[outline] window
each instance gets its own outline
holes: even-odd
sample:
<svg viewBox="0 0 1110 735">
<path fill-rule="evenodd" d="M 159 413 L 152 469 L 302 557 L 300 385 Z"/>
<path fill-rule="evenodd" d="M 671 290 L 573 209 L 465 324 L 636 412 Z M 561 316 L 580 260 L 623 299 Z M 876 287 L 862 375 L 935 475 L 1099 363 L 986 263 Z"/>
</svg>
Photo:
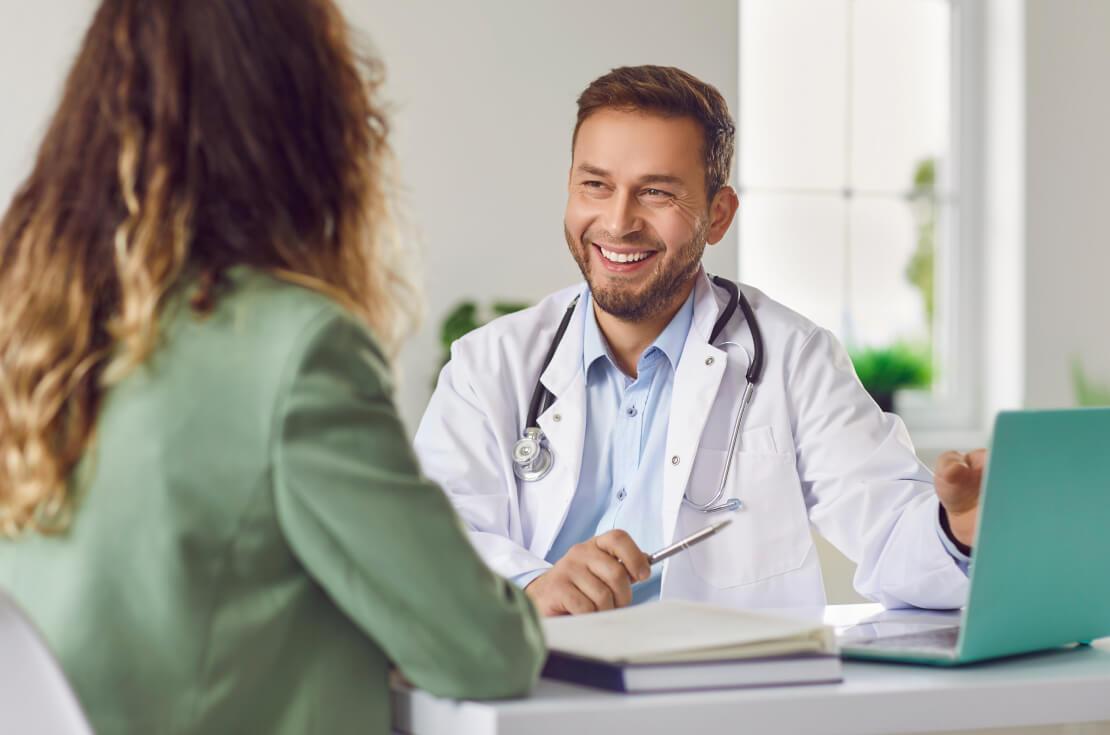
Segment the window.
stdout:
<svg viewBox="0 0 1110 735">
<path fill-rule="evenodd" d="M 969 204 L 975 171 L 966 136 L 973 107 L 968 9 L 958 0 L 740 0 L 739 237 L 741 278 L 836 333 L 851 351 L 902 346 L 932 367 L 930 387 L 900 396 L 899 410 L 914 430 L 968 429 L 978 420 L 975 365 L 977 305 L 973 278 L 978 256 Z"/>
</svg>

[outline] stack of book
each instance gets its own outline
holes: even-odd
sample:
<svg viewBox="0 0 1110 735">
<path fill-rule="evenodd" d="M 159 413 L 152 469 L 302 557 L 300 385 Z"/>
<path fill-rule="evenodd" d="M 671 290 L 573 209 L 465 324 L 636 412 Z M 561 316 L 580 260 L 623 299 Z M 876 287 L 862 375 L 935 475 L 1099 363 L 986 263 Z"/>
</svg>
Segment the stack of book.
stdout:
<svg viewBox="0 0 1110 735">
<path fill-rule="evenodd" d="M 833 629 L 823 625 L 784 617 L 714 607 L 697 603 L 664 601 L 586 615 L 546 618 L 543 624 L 550 653 L 543 673 L 544 677 L 618 691 L 637 692 L 839 682 L 843 677 Z"/>
</svg>

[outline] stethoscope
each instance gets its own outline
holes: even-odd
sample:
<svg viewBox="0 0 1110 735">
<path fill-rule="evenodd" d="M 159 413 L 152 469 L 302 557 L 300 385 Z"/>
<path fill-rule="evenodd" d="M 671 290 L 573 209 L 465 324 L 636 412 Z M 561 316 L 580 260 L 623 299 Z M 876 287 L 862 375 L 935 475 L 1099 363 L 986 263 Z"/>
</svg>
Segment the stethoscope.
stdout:
<svg viewBox="0 0 1110 735">
<path fill-rule="evenodd" d="M 725 463 L 716 494 L 706 503 L 697 503 L 685 493 L 683 500 L 688 506 L 702 513 L 739 510 L 743 503 L 737 498 L 732 498 L 722 503 L 729 471 L 746 412 L 763 371 L 763 339 L 753 310 L 734 282 L 712 275 L 711 281 L 728 294 L 728 303 L 714 324 L 709 341 L 711 346 L 739 307 L 751 331 L 754 349 L 753 358 L 746 372 L 746 385 L 732 430 Z M 516 476 L 526 482 L 535 482 L 545 477 L 553 467 L 554 459 L 537 419 L 553 402 L 554 396 L 538 379 L 529 404 L 522 437 L 514 445 L 512 452 L 513 469 Z M 540 371 L 541 377 L 551 361 L 569 325 L 580 297 L 576 296 L 568 306 L 547 352 Z"/>
</svg>

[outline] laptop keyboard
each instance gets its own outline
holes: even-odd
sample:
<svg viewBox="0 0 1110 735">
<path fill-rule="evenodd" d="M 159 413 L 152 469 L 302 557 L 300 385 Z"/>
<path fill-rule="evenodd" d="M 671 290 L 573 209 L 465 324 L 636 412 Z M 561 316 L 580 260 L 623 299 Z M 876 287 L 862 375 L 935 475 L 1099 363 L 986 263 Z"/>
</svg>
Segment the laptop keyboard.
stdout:
<svg viewBox="0 0 1110 735">
<path fill-rule="evenodd" d="M 960 626 L 950 626 L 937 628 L 913 633 L 852 640 L 850 644 L 853 648 L 867 647 L 913 651 L 955 651 L 960 631 Z"/>
</svg>

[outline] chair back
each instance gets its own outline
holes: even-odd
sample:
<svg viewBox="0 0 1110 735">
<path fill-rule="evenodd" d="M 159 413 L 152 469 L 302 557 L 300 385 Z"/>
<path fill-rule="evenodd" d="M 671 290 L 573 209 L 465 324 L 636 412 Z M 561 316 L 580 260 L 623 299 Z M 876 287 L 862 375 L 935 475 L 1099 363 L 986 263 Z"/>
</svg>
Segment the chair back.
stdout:
<svg viewBox="0 0 1110 735">
<path fill-rule="evenodd" d="M 38 735 L 92 735 L 92 730 L 88 724 L 79 703 L 57 661 L 34 626 L 12 599 L 0 589 L 0 733 L 34 733 Z"/>
</svg>

